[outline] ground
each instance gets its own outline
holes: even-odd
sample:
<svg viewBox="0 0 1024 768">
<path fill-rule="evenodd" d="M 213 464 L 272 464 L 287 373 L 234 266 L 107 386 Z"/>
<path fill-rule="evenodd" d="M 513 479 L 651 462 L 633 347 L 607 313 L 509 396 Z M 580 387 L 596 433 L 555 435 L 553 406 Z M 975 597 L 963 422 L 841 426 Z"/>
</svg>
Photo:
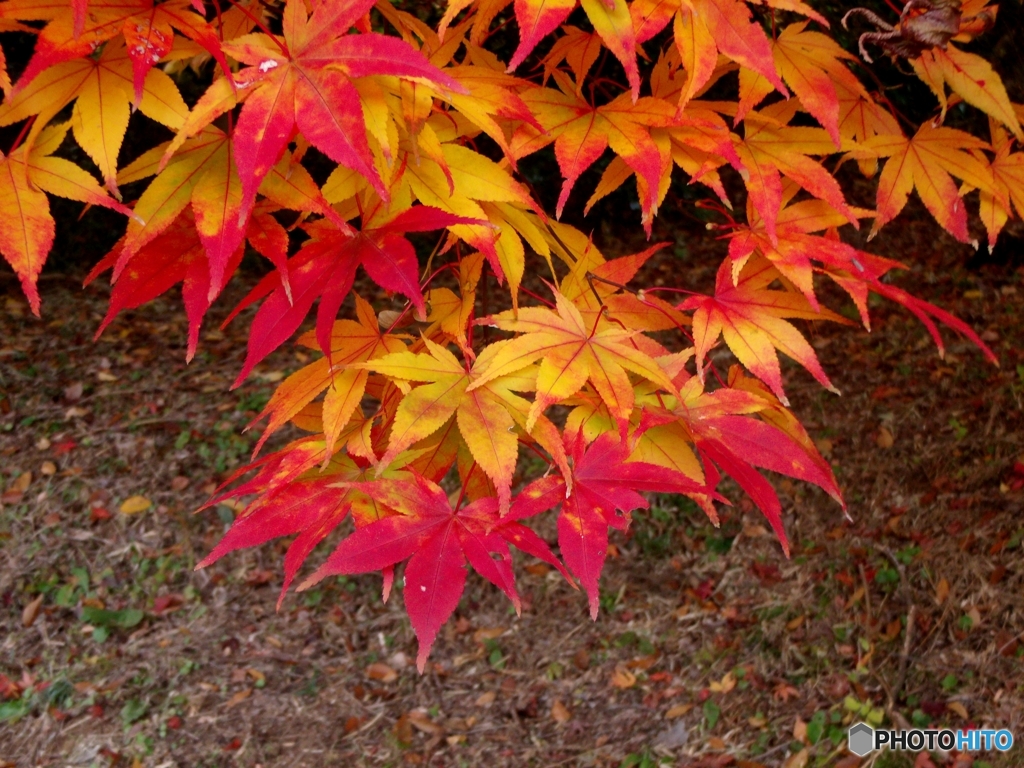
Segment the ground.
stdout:
<svg viewBox="0 0 1024 768">
<path fill-rule="evenodd" d="M 602 584 L 602 614 L 591 623 L 583 597 L 542 564 L 519 561 L 524 610 L 518 619 L 498 592 L 474 576 L 455 617 L 442 632 L 423 677 L 410 665 L 416 646 L 398 594 L 382 605 L 379 577 L 340 579 L 276 605 L 282 548 L 269 544 L 193 572 L 235 514 L 224 506 L 193 515 L 214 485 L 249 455 L 259 430 L 242 433 L 283 374 L 302 364 L 293 347 L 275 354 L 242 388 L 229 392 L 244 350 L 245 322 L 215 331 L 226 310 L 213 313 L 197 360 L 184 364 L 184 317 L 175 295 L 128 314 L 92 343 L 107 298 L 103 288 L 80 289 L 78 273 L 43 278 L 44 320 L 28 315 L 13 279 L 0 283 L 0 477 L 0 766 L 512 766 L 928 766 L 954 763 L 954 756 L 887 755 L 861 760 L 845 751 L 845 727 L 855 721 L 1009 728 L 1019 739 L 1012 753 L 975 755 L 975 767 L 1024 765 L 1024 517 L 1024 418 L 1024 275 L 1003 264 L 967 270 L 958 253 L 924 261 L 903 284 L 964 318 L 988 340 L 1003 365 L 992 367 L 968 344 L 947 333 L 948 353 L 940 360 L 923 327 L 898 307 L 878 305 L 872 335 L 852 326 L 806 328 L 842 398 L 825 392 L 794 366 L 786 368 L 789 398 L 840 479 L 851 520 L 822 492 L 777 478 L 794 555 L 787 561 L 755 509 L 738 495 L 717 531 L 689 504 L 663 497 L 613 544 Z M 692 249 L 676 249 L 659 268 L 711 277 Z"/>
</svg>

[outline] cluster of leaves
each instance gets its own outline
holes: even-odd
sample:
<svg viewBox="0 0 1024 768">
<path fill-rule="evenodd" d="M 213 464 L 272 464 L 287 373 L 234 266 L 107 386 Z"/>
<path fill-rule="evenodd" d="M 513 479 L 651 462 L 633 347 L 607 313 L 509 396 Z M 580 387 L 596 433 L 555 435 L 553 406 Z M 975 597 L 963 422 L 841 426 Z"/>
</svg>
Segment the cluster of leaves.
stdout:
<svg viewBox="0 0 1024 768">
<path fill-rule="evenodd" d="M 40 310 L 36 281 L 55 234 L 46 192 L 126 214 L 127 233 L 89 276 L 112 270 L 111 308 L 103 323 L 181 284 L 193 356 L 204 315 L 238 268 L 247 244 L 274 267 L 231 314 L 255 306 L 240 383 L 272 352 L 293 337 L 316 306 L 315 326 L 296 343 L 322 355 L 284 380 L 264 411 L 267 437 L 288 423 L 309 434 L 236 473 L 212 502 L 252 498 L 204 565 L 236 549 L 294 534 L 284 562 L 284 595 L 310 552 L 350 515 L 355 528 L 301 588 L 332 574 L 383 571 L 385 599 L 404 560 L 404 601 L 420 643 L 419 667 L 462 594 L 468 564 L 519 604 L 509 545 L 549 563 L 584 587 L 594 616 L 609 530 L 628 527 L 631 512 L 648 506 L 642 491 L 686 494 L 714 520 L 724 472 L 761 508 L 788 554 L 779 500 L 760 468 L 815 484 L 843 503 L 830 467 L 788 407 L 777 352 L 794 359 L 825 387 L 835 389 L 794 320 L 845 320 L 818 303 L 814 279 L 826 276 L 849 294 L 867 328 L 869 292 L 897 301 L 921 319 L 942 349 L 936 319 L 986 348 L 966 325 L 882 279 L 900 264 L 844 242 L 839 230 L 870 219 L 872 235 L 899 215 L 913 190 L 942 227 L 962 242 L 969 240 L 965 195 L 977 189 L 990 244 L 1013 213 L 1024 213 L 1023 107 L 1012 104 L 991 65 L 960 47 L 995 16 L 984 0 L 942 5 L 914 0 L 884 36 L 888 53 L 905 56 L 939 101 L 935 119 L 915 127 L 854 74 L 859 61 L 829 37 L 829 20 L 799 0 L 579 0 L 490 0 L 451 0 L 435 28 L 384 0 L 286 0 L 282 7 L 249 0 L 3 0 L 0 31 L 38 35 L 34 53 L 15 83 L 0 69 L 0 126 L 22 124 L 0 174 L 0 250 L 19 276 L 33 311 Z M 586 208 L 633 178 L 646 233 L 679 174 L 710 189 L 729 248 L 710 296 L 678 287 L 628 287 L 659 247 L 607 260 L 584 233 L 558 221 L 579 177 L 610 149 L 612 154 Z M 553 217 L 544 211 L 518 170 L 521 160 L 550 146 L 564 181 Z M 136 111 L 172 130 L 175 137 L 121 166 L 121 145 Z M 852 207 L 825 160 L 854 161 L 865 177 L 878 176 L 875 210 Z M 990 140 L 942 125 L 948 106 L 964 101 L 989 115 Z M 382 290 L 403 297 L 405 309 L 379 311 L 352 289 L 360 267 Z M 525 521 L 556 508 L 560 560 Z M 171 75 L 190 69 L 207 80 L 206 92 L 189 108 Z M 746 188 L 745 216 L 734 218 L 725 175 L 734 169 Z M 519 45 L 506 63 L 488 43 L 513 22 Z M 59 156 L 70 133 L 103 179 Z M 424 271 L 408 234 L 441 232 Z M 485 305 L 481 286 L 491 279 L 507 289 L 505 304 Z M 740 364 L 719 372 L 711 355 L 723 342 Z M 152 178 L 135 202 L 125 202 L 119 189 Z M 309 172 L 313 161 L 335 168 L 320 186 Z M 523 284 L 528 260 L 547 277 Z"/>
</svg>

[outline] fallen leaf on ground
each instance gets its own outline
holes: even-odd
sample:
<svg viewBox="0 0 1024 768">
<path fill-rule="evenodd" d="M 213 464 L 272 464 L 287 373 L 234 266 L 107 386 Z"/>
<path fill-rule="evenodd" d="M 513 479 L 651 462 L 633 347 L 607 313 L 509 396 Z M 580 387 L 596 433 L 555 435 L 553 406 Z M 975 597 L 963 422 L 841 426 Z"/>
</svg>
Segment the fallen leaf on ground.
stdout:
<svg viewBox="0 0 1024 768">
<path fill-rule="evenodd" d="M 225 705 L 225 708 L 230 709 L 236 706 L 249 697 L 252 693 L 253 688 L 246 688 L 235 693 L 228 701 Z"/>
<path fill-rule="evenodd" d="M 184 603 L 184 597 L 180 594 L 168 594 L 156 597 L 154 601 L 153 614 L 159 615 L 176 610 L 182 607 Z"/>
<path fill-rule="evenodd" d="M 412 741 L 413 735 L 412 725 L 408 715 L 402 715 L 394 725 L 393 732 L 398 741 L 407 744 Z"/>
<path fill-rule="evenodd" d="M 713 692 L 727 693 L 731 691 L 735 688 L 737 681 L 735 676 L 732 672 L 728 672 L 720 681 L 712 681 L 709 686 L 710 690 Z"/>
<path fill-rule="evenodd" d="M 474 634 L 474 640 L 479 643 L 483 643 L 488 640 L 496 639 L 505 633 L 506 629 L 502 627 L 494 627 L 490 628 L 482 628 L 477 630 Z"/>
<path fill-rule="evenodd" d="M 54 456 L 60 456 L 70 452 L 78 445 L 74 440 L 63 440 L 52 445 L 52 452 Z"/>
<path fill-rule="evenodd" d="M 398 673 L 390 666 L 381 662 L 377 662 L 369 665 L 366 669 L 366 674 L 370 679 L 388 683 L 395 681 L 398 677 Z"/>
<path fill-rule="evenodd" d="M 954 701 L 946 703 L 947 709 L 953 712 L 965 721 L 969 719 L 968 711 L 964 705 L 959 702 Z"/>
<path fill-rule="evenodd" d="M 423 732 L 435 736 L 443 733 L 443 728 L 431 720 L 426 710 L 418 708 L 408 712 L 408 719 L 414 727 Z"/>
<path fill-rule="evenodd" d="M 622 689 L 626 689 L 635 685 L 637 680 L 636 675 L 631 672 L 623 666 L 617 666 L 612 675 L 611 680 L 611 684 L 615 687 Z"/>
<path fill-rule="evenodd" d="M 567 722 L 571 719 L 572 715 L 569 709 L 563 704 L 561 700 L 555 700 L 551 709 L 551 717 L 556 723 L 563 724 Z"/>
<path fill-rule="evenodd" d="M 775 700 L 785 702 L 792 698 L 799 696 L 799 690 L 785 683 L 779 683 L 774 687 L 772 696 Z"/>
<path fill-rule="evenodd" d="M 152 502 L 144 496 L 140 495 L 133 495 L 122 502 L 119 508 L 121 513 L 131 515 L 144 512 L 152 507 Z"/>
<path fill-rule="evenodd" d="M 25 628 L 32 626 L 39 614 L 44 597 L 45 595 L 41 594 L 25 606 L 22 613 L 22 624 Z"/>
<path fill-rule="evenodd" d="M 693 709 L 694 705 L 691 703 L 673 705 L 665 714 L 665 719 L 674 719 L 683 716 Z"/>
<path fill-rule="evenodd" d="M 894 444 L 894 437 L 890 430 L 883 426 L 879 428 L 876 438 L 876 444 L 879 448 L 886 449 L 892 448 Z"/>
<path fill-rule="evenodd" d="M 30 471 L 26 471 L 17 476 L 7 489 L 10 492 L 23 493 L 27 491 L 31 483 L 32 478 L 32 474 Z"/>
</svg>

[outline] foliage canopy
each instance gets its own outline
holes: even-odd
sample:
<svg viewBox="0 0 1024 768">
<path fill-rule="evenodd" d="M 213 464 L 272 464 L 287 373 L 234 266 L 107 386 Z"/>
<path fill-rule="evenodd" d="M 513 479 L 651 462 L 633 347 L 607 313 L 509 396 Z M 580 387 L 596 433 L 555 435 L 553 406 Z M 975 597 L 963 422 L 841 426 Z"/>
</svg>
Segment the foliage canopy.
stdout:
<svg viewBox="0 0 1024 768">
<path fill-rule="evenodd" d="M 717 523 L 718 485 L 728 474 L 762 511 L 788 554 L 779 499 L 759 468 L 815 484 L 843 504 L 832 470 L 788 406 L 778 352 L 797 362 L 826 388 L 836 391 L 796 321 L 849 321 L 819 303 L 815 283 L 827 277 L 850 296 L 867 328 L 870 292 L 898 302 L 922 320 L 942 351 L 936 320 L 989 350 L 962 321 L 886 282 L 900 263 L 851 245 L 850 230 L 868 224 L 872 236 L 899 216 L 913 191 L 953 238 L 970 241 L 966 196 L 975 191 L 990 246 L 1012 215 L 1024 213 L 1023 107 L 1012 103 L 991 64 L 962 46 L 994 25 L 997 9 L 981 0 L 912 0 L 892 24 L 864 9 L 851 9 L 842 24 L 873 23 L 858 41 L 863 61 L 836 43 L 826 16 L 799 0 L 452 0 L 446 6 L 377 0 L 288 0 L 280 5 L 244 0 L 6 0 L 0 3 L 0 32 L 36 36 L 34 52 L 13 83 L 0 56 L 0 126 L 21 126 L 0 170 L 0 251 L 18 275 L 33 312 L 41 310 L 36 281 L 55 237 L 47 194 L 114 209 L 127 217 L 125 235 L 89 276 L 110 272 L 114 290 L 100 332 L 119 314 L 181 285 L 193 357 L 204 315 L 238 269 L 247 245 L 273 266 L 230 316 L 256 305 L 238 385 L 315 312 L 315 325 L 296 339 L 318 357 L 283 380 L 263 413 L 266 438 L 289 423 L 308 434 L 236 471 L 211 503 L 245 496 L 249 504 L 201 566 L 239 549 L 291 534 L 282 599 L 309 553 L 349 516 L 355 528 L 299 589 L 330 575 L 382 570 L 385 599 L 404 561 L 404 601 L 420 643 L 419 667 L 463 593 L 467 564 L 518 603 L 510 547 L 546 561 L 584 588 L 594 617 L 610 528 L 624 529 L 647 492 L 685 493 Z M 629 182 L 635 186 L 639 221 L 648 235 L 675 179 L 704 186 L 729 250 L 709 295 L 681 286 L 631 286 L 664 242 L 632 255 L 607 259 L 585 233 L 559 220 L 586 170 L 603 169 L 586 209 Z M 911 69 L 939 100 L 930 119 L 915 125 L 890 102 L 867 62 L 873 45 Z M 554 212 L 545 211 L 519 165 L 526 157 L 551 151 L 563 181 Z M 876 185 L 874 210 L 850 205 L 836 173 L 847 162 Z M 136 112 L 170 129 L 174 137 L 122 163 L 127 130 L 150 136 Z M 985 137 L 943 125 L 949 109 L 963 102 L 989 119 Z M 555 509 L 561 560 L 525 521 Z M 371 283 L 404 301 L 400 312 L 372 306 Z M 178 87 L 189 71 L 206 87 L 190 107 Z M 418 247 L 425 233 L 438 233 L 424 267 Z M 723 345 L 739 363 L 720 371 Z"/>
</svg>

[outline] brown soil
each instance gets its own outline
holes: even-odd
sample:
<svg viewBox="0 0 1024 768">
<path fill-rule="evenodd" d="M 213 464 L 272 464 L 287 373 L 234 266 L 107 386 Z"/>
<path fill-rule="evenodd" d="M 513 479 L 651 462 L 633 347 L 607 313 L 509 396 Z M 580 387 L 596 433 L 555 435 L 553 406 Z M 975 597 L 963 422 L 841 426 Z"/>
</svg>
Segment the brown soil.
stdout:
<svg viewBox="0 0 1024 768">
<path fill-rule="evenodd" d="M 985 332 L 1003 367 L 988 366 L 971 346 L 947 333 L 948 355 L 940 360 L 922 326 L 897 307 L 879 306 L 871 337 L 856 329 L 814 327 L 812 341 L 843 397 L 830 396 L 792 365 L 786 368 L 791 401 L 833 466 L 849 502 L 850 523 L 824 493 L 780 479 L 794 557 L 787 562 L 752 506 L 738 496 L 719 531 L 678 498 L 659 499 L 614 546 L 603 580 L 602 614 L 590 623 L 583 597 L 546 569 L 519 562 L 524 611 L 518 619 L 498 592 L 474 576 L 455 618 L 443 631 L 423 677 L 410 664 L 416 646 L 398 594 L 384 606 L 377 577 L 339 580 L 276 605 L 282 547 L 271 545 L 225 558 L 212 568 L 194 574 L 193 566 L 222 534 L 233 512 L 225 507 L 192 516 L 213 483 L 246 458 L 256 438 L 240 430 L 255 416 L 280 376 L 301 364 L 293 347 L 276 353 L 244 387 L 227 394 L 244 352 L 245 324 L 206 333 L 198 360 L 184 366 L 184 318 L 175 296 L 124 316 L 94 345 L 90 337 L 105 310 L 103 290 L 82 291 L 58 274 L 43 282 L 44 320 L 29 317 L 10 280 L 0 330 L 0 758 L 1 766 L 319 766 L 323 765 L 540 766 L 911 766 L 913 755 L 861 761 L 845 752 L 845 729 L 859 707 L 881 710 L 889 722 L 1008 728 L 1024 741 L 1024 517 L 1024 465 L 1014 469 L 1024 436 L 1024 289 L 1020 274 L 1002 268 L 974 273 L 937 261 L 918 270 L 914 290 Z M 979 754 L 974 766 L 1021 766 L 1024 746 L 1007 755 Z M 144 512 L 123 515 L 119 505 L 134 494 L 153 502 Z"/>
</svg>

